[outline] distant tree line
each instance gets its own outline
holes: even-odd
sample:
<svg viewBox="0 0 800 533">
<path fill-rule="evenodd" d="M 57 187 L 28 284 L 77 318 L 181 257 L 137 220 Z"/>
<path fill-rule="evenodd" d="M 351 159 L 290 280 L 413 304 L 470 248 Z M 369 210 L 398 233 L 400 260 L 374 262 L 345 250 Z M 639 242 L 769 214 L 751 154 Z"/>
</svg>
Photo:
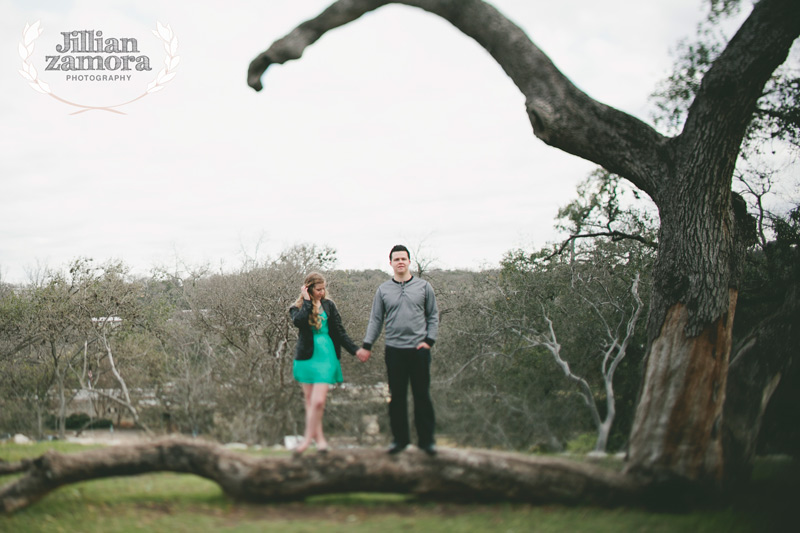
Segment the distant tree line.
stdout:
<svg viewBox="0 0 800 533">
<path fill-rule="evenodd" d="M 173 431 L 228 441 L 274 444 L 302 429 L 301 391 L 291 377 L 295 334 L 287 313 L 308 270 L 324 271 L 348 331 L 356 340 L 364 334 L 374 289 L 389 275 L 381 271 L 336 270 L 336 251 L 310 244 L 291 247 L 273 259 L 245 261 L 235 272 L 216 272 L 206 268 L 154 272 L 148 277 L 135 276 L 119 261 L 98 265 L 87 259 L 76 260 L 63 271 L 42 270 L 26 285 L 0 287 L 0 433 L 26 433 L 42 439 L 50 431 L 63 438 L 67 432 L 68 406 L 79 394 L 92 396 L 95 408 L 84 427 L 97 423 L 110 408 L 149 433 Z M 598 170 L 579 186 L 577 198 L 560 211 L 557 223 L 569 236 L 562 242 L 535 251 L 509 250 L 498 268 L 479 271 L 448 271 L 431 268 L 435 258 L 416 256 L 436 290 L 441 314 L 440 336 L 434 351 L 432 392 L 435 398 L 440 436 L 455 444 L 532 451 L 589 450 L 624 450 L 640 385 L 645 344 L 643 314 L 647 308 L 657 226 L 651 210 L 616 176 Z M 745 337 L 763 315 L 776 312 L 783 300 L 782 286 L 797 279 L 798 209 L 773 220 L 770 241 L 755 244 L 748 255 L 748 270 L 735 327 L 737 338 Z M 375 389 L 386 380 L 380 359 L 362 365 L 345 353 L 342 360 L 346 384 L 334 392 L 326 420 L 332 435 L 355 437 L 363 431 L 364 415 L 375 416 L 386 431 L 386 407 L 379 394 L 359 395 L 358 388 Z M 791 451 L 797 442 L 790 425 L 768 422 L 766 450 Z M 783 392 L 771 420 L 781 418 L 796 395 Z"/>
</svg>

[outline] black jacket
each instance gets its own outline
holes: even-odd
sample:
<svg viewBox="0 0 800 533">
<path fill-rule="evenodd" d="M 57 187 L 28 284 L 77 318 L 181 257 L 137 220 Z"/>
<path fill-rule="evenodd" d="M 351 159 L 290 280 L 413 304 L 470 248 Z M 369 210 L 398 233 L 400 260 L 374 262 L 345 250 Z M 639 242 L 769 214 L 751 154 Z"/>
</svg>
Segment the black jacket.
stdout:
<svg viewBox="0 0 800 533">
<path fill-rule="evenodd" d="M 307 360 L 312 357 L 314 348 L 312 328 L 308 320 L 313 308 L 312 300 L 304 300 L 301 309 L 294 306 L 290 307 L 289 312 L 294 325 L 299 329 L 298 339 L 295 354 L 295 360 Z M 342 324 L 341 317 L 333 301 L 323 298 L 321 304 L 328 318 L 328 326 L 329 334 L 332 340 L 337 358 L 339 359 L 342 345 L 351 355 L 355 355 L 358 347 L 347 334 Z"/>
</svg>

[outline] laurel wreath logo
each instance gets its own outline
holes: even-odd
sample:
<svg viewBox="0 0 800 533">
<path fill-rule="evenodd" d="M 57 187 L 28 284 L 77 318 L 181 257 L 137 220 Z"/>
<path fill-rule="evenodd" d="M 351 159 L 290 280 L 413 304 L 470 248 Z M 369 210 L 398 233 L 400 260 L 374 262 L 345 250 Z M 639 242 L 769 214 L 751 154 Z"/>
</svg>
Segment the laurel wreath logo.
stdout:
<svg viewBox="0 0 800 533">
<path fill-rule="evenodd" d="M 69 101 L 56 95 L 47 83 L 39 79 L 38 72 L 31 60 L 34 51 L 36 39 L 40 36 L 43 30 L 39 21 L 31 25 L 26 23 L 18 49 L 22 62 L 22 68 L 19 72 L 28 82 L 31 87 L 38 92 L 48 95 L 64 103 L 82 109 L 70 114 L 74 115 L 90 111 L 100 110 L 120 114 L 127 114 L 117 109 L 118 108 L 130 104 L 163 89 L 176 75 L 175 70 L 180 62 L 180 58 L 177 54 L 178 46 L 178 40 L 169 24 L 163 25 L 157 21 L 157 29 L 151 32 L 162 41 L 166 54 L 163 68 L 159 71 L 154 80 L 149 83 L 144 93 L 131 100 L 122 103 L 106 106 L 91 106 Z"/>
</svg>

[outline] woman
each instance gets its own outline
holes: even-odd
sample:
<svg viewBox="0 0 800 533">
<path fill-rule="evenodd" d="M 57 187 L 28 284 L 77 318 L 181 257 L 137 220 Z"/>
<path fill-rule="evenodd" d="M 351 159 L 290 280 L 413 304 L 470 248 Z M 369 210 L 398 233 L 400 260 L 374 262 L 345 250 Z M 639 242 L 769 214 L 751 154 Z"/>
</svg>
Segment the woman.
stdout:
<svg viewBox="0 0 800 533">
<path fill-rule="evenodd" d="M 299 330 L 293 372 L 295 379 L 302 384 L 305 401 L 305 410 L 306 414 L 304 440 L 293 452 L 297 455 L 302 454 L 310 445 L 312 440 L 316 442 L 317 452 L 324 453 L 328 451 L 328 444 L 323 434 L 322 421 L 329 385 L 343 382 L 341 366 L 339 360 L 342 345 L 350 353 L 354 355 L 358 348 L 345 331 L 339 314 L 333 301 L 327 299 L 326 282 L 322 275 L 314 272 L 308 275 L 300 289 L 301 295 L 289 311 L 294 324 Z"/>
</svg>

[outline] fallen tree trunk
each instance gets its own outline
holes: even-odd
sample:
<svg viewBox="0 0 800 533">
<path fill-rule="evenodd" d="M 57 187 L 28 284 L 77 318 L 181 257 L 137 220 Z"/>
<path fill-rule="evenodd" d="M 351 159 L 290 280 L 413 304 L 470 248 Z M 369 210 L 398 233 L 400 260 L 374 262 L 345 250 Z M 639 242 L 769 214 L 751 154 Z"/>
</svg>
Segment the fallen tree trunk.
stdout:
<svg viewBox="0 0 800 533">
<path fill-rule="evenodd" d="M 642 484 L 634 478 L 590 464 L 584 464 L 558 458 L 534 457 L 502 452 L 444 449 L 434 458 L 414 449 L 395 456 L 373 449 L 338 450 L 325 454 L 311 454 L 300 457 L 260 457 L 234 452 L 215 444 L 181 438 L 168 438 L 135 445 L 110 447 L 73 454 L 49 452 L 27 463 L 28 468 L 24 476 L 0 488 L 0 510 L 7 513 L 29 506 L 60 486 L 100 478 L 166 471 L 194 474 L 215 481 L 230 498 L 241 501 L 264 502 L 295 500 L 318 494 L 361 492 L 404 493 L 427 499 L 447 501 L 509 501 L 513 502 L 618 505 L 643 504 Z"/>
</svg>

